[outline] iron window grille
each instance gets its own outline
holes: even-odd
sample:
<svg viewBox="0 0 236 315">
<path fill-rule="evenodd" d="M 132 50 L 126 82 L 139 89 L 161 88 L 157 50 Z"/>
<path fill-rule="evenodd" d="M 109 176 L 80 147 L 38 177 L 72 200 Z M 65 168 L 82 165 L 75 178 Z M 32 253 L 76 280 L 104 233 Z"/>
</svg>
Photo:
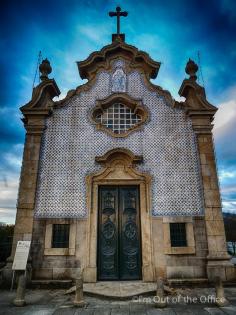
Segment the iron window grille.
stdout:
<svg viewBox="0 0 236 315">
<path fill-rule="evenodd" d="M 53 224 L 53 228 L 52 243 L 52 248 L 69 248 L 69 235 L 70 225 L 68 224 Z"/>
<path fill-rule="evenodd" d="M 103 113 L 96 116 L 96 121 L 101 124 L 107 128 L 112 130 L 115 134 L 121 134 L 126 132 L 134 126 L 138 124 L 142 121 L 142 117 L 134 112 L 133 110 L 126 106 L 120 103 L 114 103 L 114 104 L 110 106 L 110 107 L 103 111 Z"/>
<path fill-rule="evenodd" d="M 170 230 L 171 246 L 174 247 L 183 247 L 187 246 L 186 231 L 186 224 L 184 223 L 170 223 Z"/>
</svg>

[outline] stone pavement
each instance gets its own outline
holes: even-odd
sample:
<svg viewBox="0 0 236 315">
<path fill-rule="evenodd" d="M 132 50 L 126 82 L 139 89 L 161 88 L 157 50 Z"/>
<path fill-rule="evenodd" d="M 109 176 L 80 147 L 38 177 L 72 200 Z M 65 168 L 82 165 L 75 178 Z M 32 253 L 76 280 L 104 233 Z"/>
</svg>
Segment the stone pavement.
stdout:
<svg viewBox="0 0 236 315">
<path fill-rule="evenodd" d="M 168 304 L 165 309 L 157 309 L 154 307 L 153 296 L 138 296 L 131 299 L 123 300 L 118 300 L 94 297 L 84 295 L 88 304 L 86 308 L 80 309 L 73 306 L 74 294 L 65 294 L 65 290 L 27 290 L 26 297 L 27 306 L 23 307 L 16 307 L 11 304 L 15 296 L 15 291 L 0 291 L 0 315 L 87 315 L 191 315 L 236 315 L 236 287 L 225 288 L 226 297 L 229 299 L 229 305 L 219 308 L 214 305 L 214 290 L 209 288 L 203 288 L 187 289 L 183 290 L 179 289 L 175 295 L 169 295 L 167 300 Z"/>
</svg>

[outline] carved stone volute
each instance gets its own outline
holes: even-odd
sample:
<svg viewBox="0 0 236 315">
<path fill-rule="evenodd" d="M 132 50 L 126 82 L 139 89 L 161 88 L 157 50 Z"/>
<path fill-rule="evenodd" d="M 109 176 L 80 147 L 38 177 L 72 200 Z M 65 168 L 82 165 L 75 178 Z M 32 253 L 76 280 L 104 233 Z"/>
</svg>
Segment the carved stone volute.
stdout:
<svg viewBox="0 0 236 315">
<path fill-rule="evenodd" d="M 21 111 L 24 116 L 22 120 L 27 131 L 27 132 L 31 132 L 41 133 L 44 129 L 44 121 L 47 116 L 51 114 L 54 103 L 52 100 L 55 96 L 59 96 L 60 91 L 56 83 L 53 79 L 43 81 L 36 87 L 34 89 L 31 101 L 25 105 L 20 108 Z"/>
<path fill-rule="evenodd" d="M 185 69 L 186 73 L 189 74 L 189 78 L 183 80 L 182 84 L 179 90 L 179 96 L 185 97 L 186 101 L 179 103 L 175 103 L 175 105 L 184 109 L 186 113 L 186 115 L 192 119 L 193 129 L 194 127 L 195 132 L 211 132 L 212 127 L 213 127 L 211 123 L 213 119 L 214 115 L 217 110 L 217 108 L 208 102 L 206 98 L 205 89 L 196 82 L 197 78 L 196 73 L 198 71 L 198 67 L 196 63 L 190 59 L 189 60 Z"/>
</svg>

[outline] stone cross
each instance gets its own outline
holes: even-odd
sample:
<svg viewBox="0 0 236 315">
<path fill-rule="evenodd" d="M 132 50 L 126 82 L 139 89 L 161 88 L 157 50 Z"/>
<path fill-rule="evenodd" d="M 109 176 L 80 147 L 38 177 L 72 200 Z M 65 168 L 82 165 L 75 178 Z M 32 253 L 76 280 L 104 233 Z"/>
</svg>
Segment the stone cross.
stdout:
<svg viewBox="0 0 236 315">
<path fill-rule="evenodd" d="M 116 12 L 109 12 L 109 16 L 112 17 L 116 16 L 117 18 L 117 33 L 119 36 L 120 32 L 120 18 L 121 16 L 126 17 L 127 17 L 128 13 L 129 12 L 123 11 L 122 13 L 121 8 L 122 7 L 117 6 L 116 8 Z"/>
</svg>

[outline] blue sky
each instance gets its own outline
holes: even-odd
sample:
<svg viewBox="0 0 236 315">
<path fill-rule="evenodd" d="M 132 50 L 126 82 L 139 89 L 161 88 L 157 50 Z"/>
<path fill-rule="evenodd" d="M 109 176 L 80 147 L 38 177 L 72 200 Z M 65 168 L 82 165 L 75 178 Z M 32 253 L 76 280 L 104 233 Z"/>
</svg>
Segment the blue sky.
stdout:
<svg viewBox="0 0 236 315">
<path fill-rule="evenodd" d="M 91 1 L 79 0 L 23 1 L 9 0 L 2 4 L 1 12 L 0 45 L 1 50 L 0 61 L 1 72 L 0 111 L 0 222 L 6 222 L 13 223 L 15 219 L 16 202 L 24 139 L 24 130 L 20 117 L 19 107 L 28 102 L 31 97 L 33 80 L 36 66 L 38 51 L 42 51 L 43 56 L 49 59 L 53 68 L 52 78 L 54 77 L 62 93 L 61 97 L 65 96 L 66 92 L 82 83 L 75 62 L 85 59 L 92 51 L 101 49 L 105 45 L 111 43 L 111 34 L 115 32 L 116 26 L 115 19 L 108 16 L 108 11 L 115 9 L 117 2 L 99 0 Z M 219 108 L 215 120 L 214 134 L 223 204 L 224 211 L 236 211 L 236 73 L 235 69 L 236 59 L 236 0 L 213 0 L 143 1 L 123 0 L 119 2 L 120 6 L 129 12 L 129 16 L 121 20 L 121 29 L 126 35 L 126 42 L 148 52 L 153 59 L 162 62 L 160 71 L 155 83 L 170 91 L 175 98 L 179 99 L 178 90 L 185 75 L 184 68 L 189 57 L 198 62 L 197 54 L 200 50 L 201 66 L 208 100 Z M 202 77 L 198 83 L 203 84 Z"/>
</svg>

